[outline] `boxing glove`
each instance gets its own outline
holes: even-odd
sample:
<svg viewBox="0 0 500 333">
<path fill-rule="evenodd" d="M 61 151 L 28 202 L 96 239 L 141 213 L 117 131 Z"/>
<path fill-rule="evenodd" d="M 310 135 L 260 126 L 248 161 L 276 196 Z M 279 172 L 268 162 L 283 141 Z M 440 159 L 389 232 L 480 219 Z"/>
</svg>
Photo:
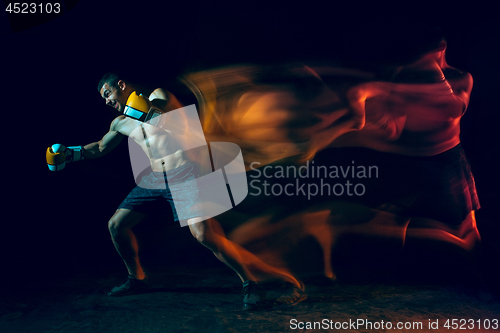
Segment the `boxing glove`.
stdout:
<svg viewBox="0 0 500 333">
<path fill-rule="evenodd" d="M 149 122 L 154 125 L 157 125 L 151 122 L 151 120 L 161 115 L 161 111 L 153 106 L 149 100 L 141 94 L 139 96 L 135 91 L 132 92 L 127 100 L 125 108 L 123 113 L 124 115 L 143 122 Z"/>
<path fill-rule="evenodd" d="M 46 158 L 49 170 L 54 171 L 58 171 L 63 170 L 67 162 L 68 163 L 78 161 L 84 159 L 84 150 L 83 146 L 76 146 L 66 147 L 60 144 L 55 144 L 48 148 L 47 149 L 46 154 Z"/>
</svg>

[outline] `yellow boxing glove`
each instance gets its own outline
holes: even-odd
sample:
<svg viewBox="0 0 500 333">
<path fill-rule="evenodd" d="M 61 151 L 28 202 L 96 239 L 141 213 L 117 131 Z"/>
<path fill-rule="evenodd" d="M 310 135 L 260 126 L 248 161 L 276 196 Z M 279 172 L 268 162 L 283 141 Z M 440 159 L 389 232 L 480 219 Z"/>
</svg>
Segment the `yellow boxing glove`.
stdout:
<svg viewBox="0 0 500 333">
<path fill-rule="evenodd" d="M 47 147 L 46 156 L 47 163 L 49 170 L 54 171 L 58 171 L 63 170 L 66 164 L 67 163 L 82 160 L 84 159 L 84 150 L 82 146 L 78 146 L 66 147 L 60 144 L 55 144 L 48 148 Z"/>
<path fill-rule="evenodd" d="M 127 101 L 123 114 L 134 119 L 144 122 L 147 122 L 161 114 L 160 110 L 151 105 L 151 102 L 145 97 L 142 94 L 138 95 L 134 90 L 130 95 Z M 150 122 L 154 125 L 156 124 Z"/>
</svg>

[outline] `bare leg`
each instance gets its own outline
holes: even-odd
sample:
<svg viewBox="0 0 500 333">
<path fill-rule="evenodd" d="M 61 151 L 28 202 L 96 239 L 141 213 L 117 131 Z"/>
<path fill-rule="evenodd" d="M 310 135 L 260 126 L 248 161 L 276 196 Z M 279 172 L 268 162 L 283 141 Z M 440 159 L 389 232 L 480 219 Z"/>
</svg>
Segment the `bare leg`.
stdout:
<svg viewBox="0 0 500 333">
<path fill-rule="evenodd" d="M 188 219 L 188 224 L 193 235 L 200 243 L 211 250 L 217 258 L 235 271 L 243 282 L 243 310 L 254 310 L 265 303 L 266 295 L 266 291 L 259 286 L 258 282 L 270 278 L 278 279 L 290 283 L 293 287 L 275 300 L 276 304 L 294 305 L 308 297 L 303 291 L 303 285 L 290 274 L 283 270 L 270 266 L 242 247 L 227 239 L 218 221 L 212 218 L 205 220 L 202 218 Z"/>
<path fill-rule="evenodd" d="M 302 287 L 301 283 L 290 274 L 277 268 L 271 266 L 263 262 L 253 254 L 226 238 L 224 233 L 218 221 L 212 218 L 205 220 L 201 218 L 195 218 L 188 221 L 189 228 L 194 237 L 203 245 L 211 250 L 218 259 L 234 270 L 243 282 L 248 280 L 256 282 L 268 278 L 276 278 L 290 283 L 298 288 Z"/>
<path fill-rule="evenodd" d="M 130 275 L 136 276 L 136 279 L 141 280 L 145 278 L 145 274 L 140 263 L 138 253 L 138 246 L 136 238 L 131 228 L 139 223 L 146 217 L 144 214 L 125 209 L 118 209 L 110 220 L 108 226 L 114 246 L 123 260 Z"/>
<path fill-rule="evenodd" d="M 255 279 L 242 263 L 242 260 L 238 253 L 224 237 L 220 235 L 221 229 L 218 225 L 218 222 L 213 219 L 204 220 L 200 218 L 189 219 L 188 224 L 192 235 L 203 245 L 212 251 L 217 258 L 235 271 L 242 281 L 249 280 L 255 281 Z"/>
</svg>

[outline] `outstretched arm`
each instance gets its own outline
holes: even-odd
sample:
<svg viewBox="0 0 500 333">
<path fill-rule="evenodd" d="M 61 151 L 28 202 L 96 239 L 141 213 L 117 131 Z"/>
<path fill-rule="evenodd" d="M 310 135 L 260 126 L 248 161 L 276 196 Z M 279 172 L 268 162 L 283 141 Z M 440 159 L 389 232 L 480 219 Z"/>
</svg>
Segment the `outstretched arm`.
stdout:
<svg viewBox="0 0 500 333">
<path fill-rule="evenodd" d="M 98 158 L 104 156 L 117 147 L 122 140 L 123 136 L 118 130 L 119 124 L 124 116 L 120 116 L 115 119 L 111 124 L 110 129 L 104 136 L 100 141 L 88 144 L 84 146 L 85 151 L 84 154 L 85 159 L 93 159 Z"/>
</svg>

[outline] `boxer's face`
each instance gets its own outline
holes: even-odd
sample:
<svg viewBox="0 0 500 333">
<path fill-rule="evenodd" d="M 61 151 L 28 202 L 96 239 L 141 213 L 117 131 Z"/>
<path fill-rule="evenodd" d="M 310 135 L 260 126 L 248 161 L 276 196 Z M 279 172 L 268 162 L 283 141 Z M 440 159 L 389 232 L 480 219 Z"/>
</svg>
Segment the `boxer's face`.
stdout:
<svg viewBox="0 0 500 333">
<path fill-rule="evenodd" d="M 118 112 L 123 113 L 127 100 L 130 94 L 126 88 L 126 84 L 122 81 L 118 81 L 118 88 L 114 86 L 110 86 L 106 83 L 102 86 L 100 93 L 102 97 L 106 100 L 106 104 L 116 109 Z"/>
</svg>

